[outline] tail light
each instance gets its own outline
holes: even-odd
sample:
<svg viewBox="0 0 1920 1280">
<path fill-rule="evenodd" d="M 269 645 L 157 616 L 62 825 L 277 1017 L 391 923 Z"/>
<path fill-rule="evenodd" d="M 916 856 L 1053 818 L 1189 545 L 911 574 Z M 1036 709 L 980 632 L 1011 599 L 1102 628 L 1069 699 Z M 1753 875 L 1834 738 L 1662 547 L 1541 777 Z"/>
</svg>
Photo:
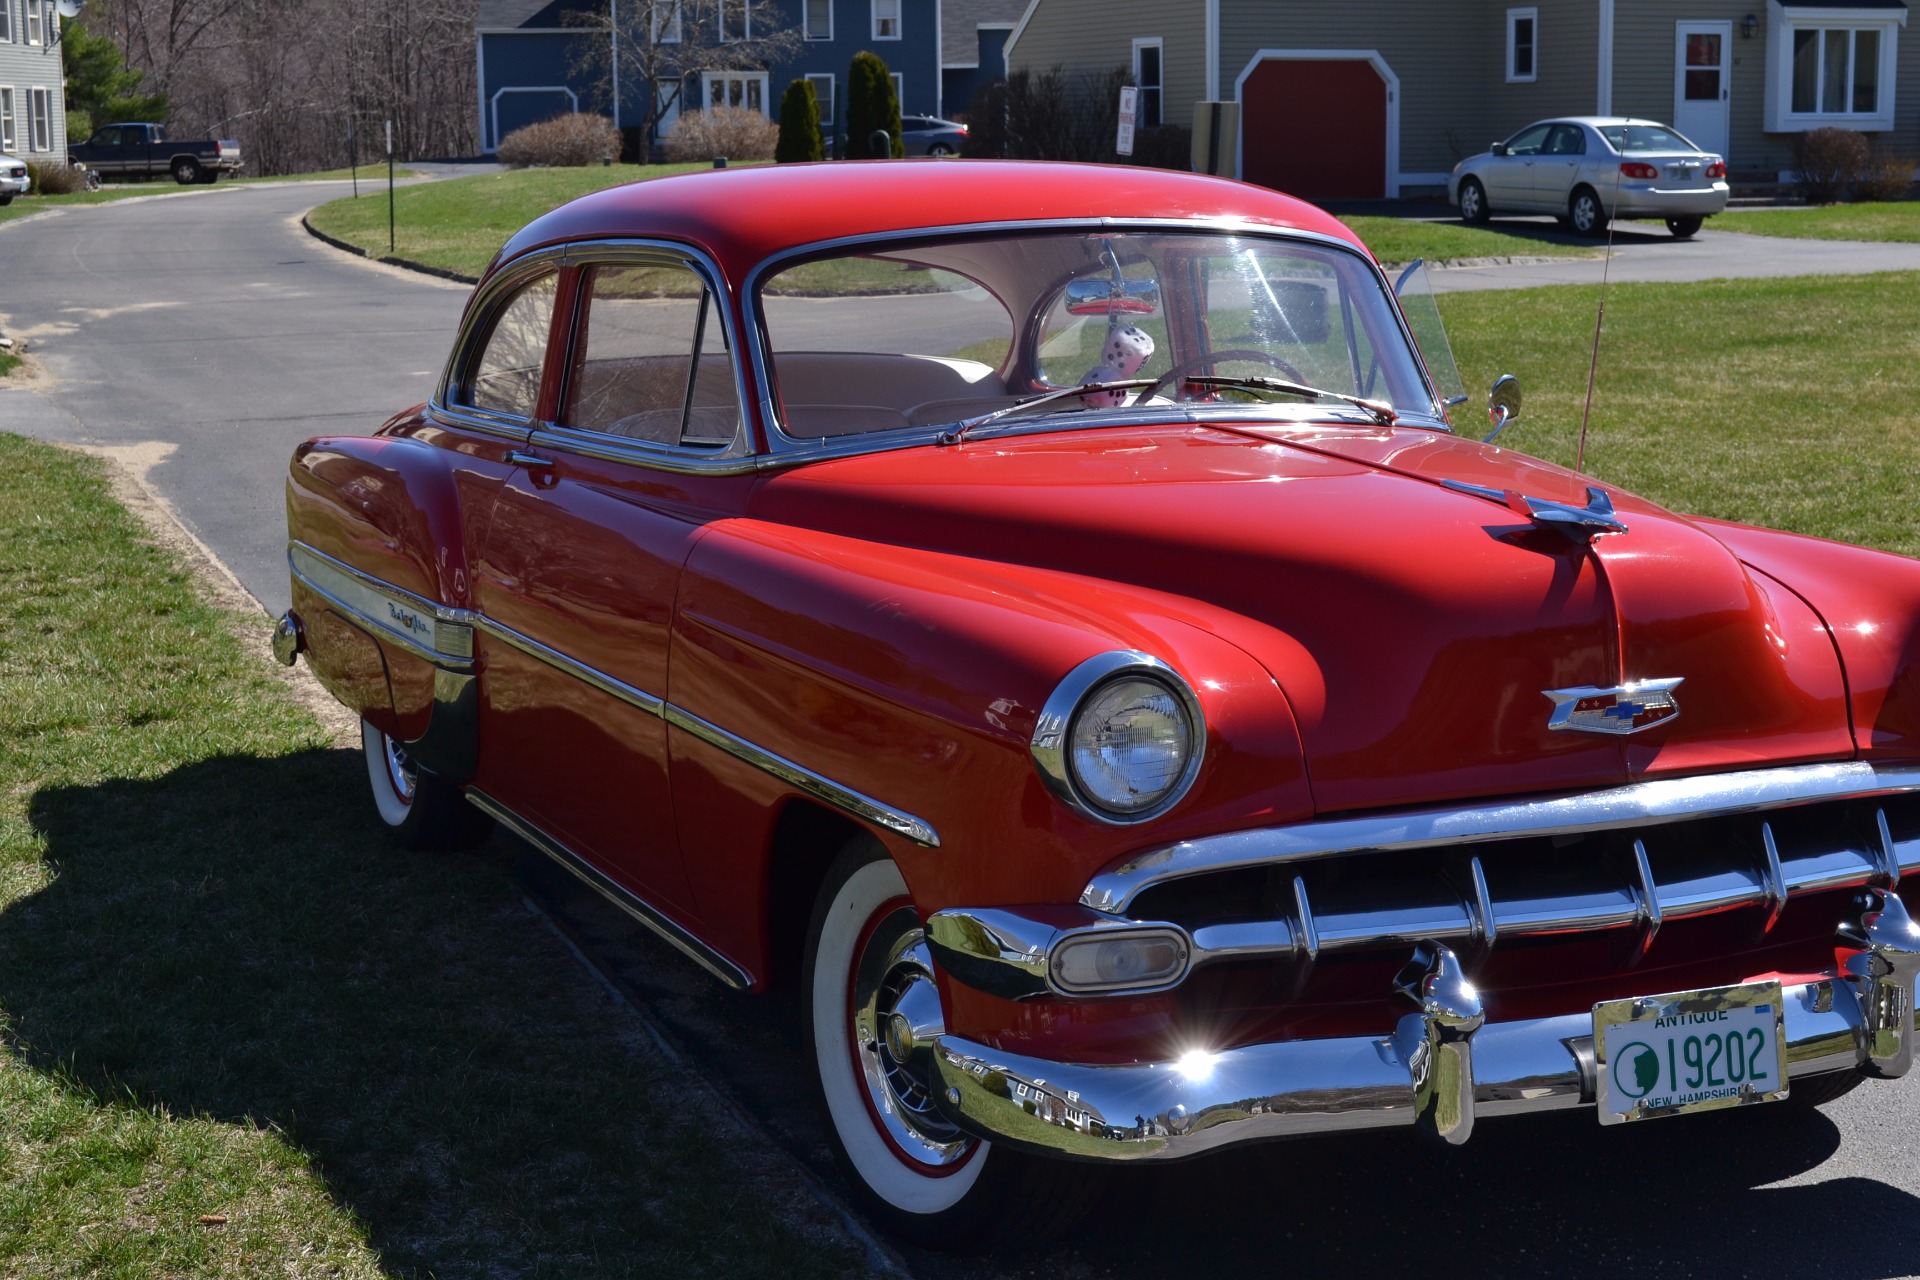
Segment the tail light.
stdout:
<svg viewBox="0 0 1920 1280">
<path fill-rule="evenodd" d="M 215 149 L 216 157 L 224 155 L 223 144 L 217 140 L 215 142 Z"/>
<path fill-rule="evenodd" d="M 1619 167 L 1621 174 L 1627 178 L 1642 179 L 1655 179 L 1658 175 L 1658 170 L 1652 165 L 1641 162 L 1622 162 Z"/>
<path fill-rule="evenodd" d="M 1726 177 L 1727 169 L 1723 161 L 1717 160 L 1707 166 L 1705 175 L 1708 180 L 1716 180 Z"/>
</svg>

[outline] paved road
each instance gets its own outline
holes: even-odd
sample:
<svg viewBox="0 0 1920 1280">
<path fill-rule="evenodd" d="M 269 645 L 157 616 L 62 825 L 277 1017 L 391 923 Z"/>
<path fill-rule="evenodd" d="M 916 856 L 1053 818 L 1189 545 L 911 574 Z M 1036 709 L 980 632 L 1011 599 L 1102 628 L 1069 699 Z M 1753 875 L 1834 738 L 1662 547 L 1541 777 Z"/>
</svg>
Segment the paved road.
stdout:
<svg viewBox="0 0 1920 1280">
<path fill-rule="evenodd" d="M 1427 1150 L 1398 1132 L 1296 1142 L 1169 1169 L 1127 1172 L 1069 1241 L 1037 1257 L 959 1261 L 909 1253 L 911 1269 L 928 1277 L 1047 1274 L 1073 1280 L 1110 1276 L 1427 1273 L 1469 1268 L 1488 1276 L 1634 1274 L 1880 1278 L 1920 1275 L 1920 1077 L 1867 1087 L 1820 1113 L 1781 1108 L 1600 1131 L 1589 1115 L 1486 1123 L 1462 1151 Z M 279 482 L 292 445 L 320 431 L 363 431 L 428 394 L 466 291 L 343 258 L 306 237 L 292 220 L 302 208 L 345 188 L 273 186 L 214 190 L 80 210 L 0 228 L 0 327 L 32 337 L 55 382 L 43 392 L 0 391 L 0 428 L 56 440 L 123 445 L 162 441 L 176 449 L 151 477 L 184 518 L 271 611 L 286 600 Z M 780 1005 L 731 994 L 529 853 L 520 874 L 600 966 L 756 1111 L 781 1143 L 823 1169 L 822 1140 L 794 1062 L 794 1031 Z M 1694 245 L 1624 237 L 1614 279 L 1637 257 L 1662 278 L 1919 265 L 1882 246 L 1860 250 L 1708 236 Z M 1594 264 L 1452 271 L 1512 287 Z"/>
</svg>

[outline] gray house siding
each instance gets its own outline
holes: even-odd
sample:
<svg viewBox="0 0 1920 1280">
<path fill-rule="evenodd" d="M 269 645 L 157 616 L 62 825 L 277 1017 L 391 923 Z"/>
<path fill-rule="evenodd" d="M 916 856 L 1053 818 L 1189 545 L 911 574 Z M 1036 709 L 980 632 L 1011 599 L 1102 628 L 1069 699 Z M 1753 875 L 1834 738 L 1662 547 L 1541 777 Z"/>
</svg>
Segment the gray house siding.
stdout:
<svg viewBox="0 0 1920 1280">
<path fill-rule="evenodd" d="M 1116 0 L 1111 4 L 1092 0 L 1042 0 L 1029 15 L 1007 57 L 1009 70 L 1042 74 L 1057 64 L 1071 73 L 1099 74 L 1114 68 L 1133 69 L 1135 39 L 1159 38 L 1162 42 L 1163 123 L 1192 126 L 1194 104 L 1205 98 L 1205 9 L 1200 0 Z"/>
<path fill-rule="evenodd" d="M 58 42 L 58 17 L 53 0 L 34 8 L 40 15 L 38 43 L 29 43 L 28 0 L 0 0 L 5 39 L 0 39 L 0 91 L 0 112 L 11 102 L 11 128 L 0 120 L 0 129 L 10 135 L 10 145 L 0 146 L 20 158 L 36 162 L 65 161 L 67 154 L 63 69 Z"/>
</svg>

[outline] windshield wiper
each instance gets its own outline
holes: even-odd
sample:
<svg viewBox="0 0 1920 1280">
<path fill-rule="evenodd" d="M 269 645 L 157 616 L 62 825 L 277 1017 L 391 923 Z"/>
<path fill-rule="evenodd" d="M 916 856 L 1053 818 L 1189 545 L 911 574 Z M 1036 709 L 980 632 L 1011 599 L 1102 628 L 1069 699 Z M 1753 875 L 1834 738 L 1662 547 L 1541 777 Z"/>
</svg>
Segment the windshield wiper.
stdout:
<svg viewBox="0 0 1920 1280">
<path fill-rule="evenodd" d="M 1341 401 L 1359 408 L 1371 415 L 1378 425 L 1393 425 L 1399 416 L 1387 403 L 1283 380 L 1253 376 L 1190 375 L 1180 379 L 1185 384 L 1216 388 L 1272 391 L 1302 396 L 1312 399 L 1324 397 Z"/>
<path fill-rule="evenodd" d="M 1157 379 L 1144 378 L 1082 384 L 1032 396 L 988 413 L 954 423 L 938 437 L 937 444 L 952 445 L 961 443 L 966 433 L 976 427 L 989 424 L 1003 417 L 1065 398 L 1121 390 L 1129 390 L 1150 387 L 1156 384 Z"/>
</svg>

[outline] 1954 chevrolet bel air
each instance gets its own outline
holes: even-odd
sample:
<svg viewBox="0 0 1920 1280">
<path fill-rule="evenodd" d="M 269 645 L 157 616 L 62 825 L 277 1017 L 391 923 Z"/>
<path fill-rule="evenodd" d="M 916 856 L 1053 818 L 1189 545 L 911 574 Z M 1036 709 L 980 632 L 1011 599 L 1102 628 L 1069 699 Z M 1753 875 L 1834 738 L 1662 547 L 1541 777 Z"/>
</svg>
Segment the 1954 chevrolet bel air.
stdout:
<svg viewBox="0 0 1920 1280">
<path fill-rule="evenodd" d="M 634 184 L 574 201 L 514 235 L 473 293 L 435 397 L 363 437 L 320 437 L 295 451 L 287 491 L 293 602 L 275 636 L 360 717 L 376 807 L 403 846 L 460 846 L 499 823 L 566 866 L 731 986 L 798 990 L 827 1123 L 852 1187 L 891 1228 L 927 1241 L 978 1241 L 1064 1215 L 1104 1163 L 1175 1159 L 1294 1134 L 1401 1124 L 1462 1143 L 1479 1117 L 1585 1106 L 1605 1125 L 1750 1104 L 1819 1102 L 1910 1067 L 1920 935 L 1901 900 L 1920 888 L 1920 564 L 1896 556 L 1674 513 L 1566 470 L 1456 433 L 1457 374 L 1418 276 L 1395 285 L 1343 224 L 1277 192 L 1188 174 L 1072 165 L 887 162 L 726 170 Z M 1496 428 L 1518 398 L 1497 388 Z"/>
</svg>

